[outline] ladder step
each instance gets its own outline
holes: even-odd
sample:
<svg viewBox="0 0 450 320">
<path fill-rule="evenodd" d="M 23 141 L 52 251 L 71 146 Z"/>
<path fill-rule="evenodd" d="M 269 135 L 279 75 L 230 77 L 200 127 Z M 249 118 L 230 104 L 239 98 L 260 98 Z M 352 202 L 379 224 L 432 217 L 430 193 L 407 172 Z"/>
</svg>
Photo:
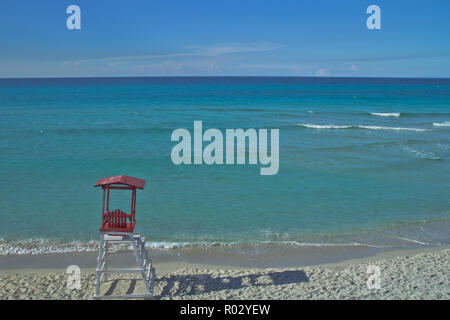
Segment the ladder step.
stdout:
<svg viewBox="0 0 450 320">
<path fill-rule="evenodd" d="M 104 238 L 105 241 L 123 241 L 124 236 L 120 235 L 117 236 L 105 235 Z"/>
<path fill-rule="evenodd" d="M 137 269 L 127 269 L 109 270 L 96 270 L 96 273 L 102 274 L 103 273 L 111 274 L 114 273 L 132 273 L 145 272 L 145 269 L 141 268 Z"/>
<path fill-rule="evenodd" d="M 108 244 L 119 244 L 130 243 L 130 240 L 108 240 L 108 242 L 107 240 Z"/>
</svg>

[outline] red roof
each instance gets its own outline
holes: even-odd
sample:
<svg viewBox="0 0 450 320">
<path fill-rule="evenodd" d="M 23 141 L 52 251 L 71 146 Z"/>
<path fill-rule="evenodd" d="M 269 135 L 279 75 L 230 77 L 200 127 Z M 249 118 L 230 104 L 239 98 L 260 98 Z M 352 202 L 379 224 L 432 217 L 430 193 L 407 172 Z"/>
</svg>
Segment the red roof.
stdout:
<svg viewBox="0 0 450 320">
<path fill-rule="evenodd" d="M 117 176 L 105 178 L 100 179 L 94 186 L 95 187 L 109 185 L 113 185 L 117 184 L 130 186 L 131 187 L 135 187 L 139 189 L 143 190 L 146 182 L 145 180 L 128 176 L 124 175 L 119 175 L 121 176 Z"/>
</svg>

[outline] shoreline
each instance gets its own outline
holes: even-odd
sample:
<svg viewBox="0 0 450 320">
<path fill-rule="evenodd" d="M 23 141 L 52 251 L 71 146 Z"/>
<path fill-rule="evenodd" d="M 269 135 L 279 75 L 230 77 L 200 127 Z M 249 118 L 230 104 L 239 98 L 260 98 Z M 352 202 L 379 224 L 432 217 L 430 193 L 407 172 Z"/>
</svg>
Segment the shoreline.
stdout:
<svg viewBox="0 0 450 320">
<path fill-rule="evenodd" d="M 368 248 L 376 250 L 387 250 L 450 245 L 450 240 L 447 231 L 450 227 L 450 216 L 446 215 L 419 221 L 402 222 L 392 225 L 356 230 L 333 234 L 320 234 L 303 237 L 294 237 L 274 240 L 269 238 L 251 240 L 245 239 L 232 241 L 220 240 L 191 241 L 159 240 L 148 238 L 146 246 L 149 250 L 162 251 L 181 250 L 192 251 L 206 249 L 214 250 L 218 247 L 223 248 L 224 253 L 229 253 L 233 251 L 244 251 L 248 254 L 253 254 L 258 251 L 266 253 L 272 248 L 277 251 L 287 248 L 336 248 L 343 247 Z M 0 257 L 4 255 L 29 255 L 92 252 L 98 251 L 98 239 L 80 240 L 74 239 L 70 240 L 37 238 L 11 239 L 0 238 Z M 145 231 L 142 235 L 146 237 Z"/>
<path fill-rule="evenodd" d="M 277 252 L 270 247 L 270 254 L 264 253 L 264 247 L 257 254 L 246 251 L 238 252 L 235 248 L 211 247 L 202 247 L 163 249 L 148 249 L 149 254 L 158 275 L 165 275 L 180 269 L 195 269 L 199 268 L 214 269 L 263 269 L 313 267 L 341 268 L 353 264 L 365 263 L 379 260 L 395 258 L 425 253 L 432 253 L 450 250 L 450 245 L 438 246 L 427 246 L 402 248 L 398 247 L 388 248 L 380 248 L 360 246 L 344 246 L 318 247 L 310 246 L 290 248 L 280 247 Z M 97 251 L 83 252 L 46 253 L 40 254 L 18 254 L 0 255 L 0 274 L 64 272 L 69 265 L 78 265 L 83 272 L 95 272 L 96 265 Z M 131 251 L 111 256 L 111 266 L 119 268 L 127 268 L 134 267 L 134 257 Z"/>
</svg>

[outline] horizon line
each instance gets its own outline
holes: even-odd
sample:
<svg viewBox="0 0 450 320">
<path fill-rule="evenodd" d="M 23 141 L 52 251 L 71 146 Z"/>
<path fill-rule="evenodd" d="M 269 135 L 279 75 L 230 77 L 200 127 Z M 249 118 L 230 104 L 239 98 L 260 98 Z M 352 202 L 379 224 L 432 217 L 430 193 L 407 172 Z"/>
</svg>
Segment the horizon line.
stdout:
<svg viewBox="0 0 450 320">
<path fill-rule="evenodd" d="M 393 76 L 295 76 L 281 75 L 259 76 L 261 75 L 253 76 L 249 76 L 239 75 L 235 76 L 231 75 L 200 76 L 189 76 L 183 75 L 185 76 L 79 76 L 73 77 L 69 76 L 55 77 L 43 77 L 39 76 L 33 77 L 0 77 L 0 80 L 13 80 L 40 79 L 108 79 L 141 78 L 304 78 L 327 79 L 441 79 L 450 80 L 450 76 L 446 77 L 415 77 Z"/>
</svg>

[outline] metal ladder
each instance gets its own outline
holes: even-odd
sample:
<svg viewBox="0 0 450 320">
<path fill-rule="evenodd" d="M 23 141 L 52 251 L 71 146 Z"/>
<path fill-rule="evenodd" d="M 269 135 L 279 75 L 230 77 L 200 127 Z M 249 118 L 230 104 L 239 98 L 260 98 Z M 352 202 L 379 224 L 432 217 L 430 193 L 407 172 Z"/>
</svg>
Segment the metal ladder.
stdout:
<svg viewBox="0 0 450 320">
<path fill-rule="evenodd" d="M 152 261 L 149 259 L 148 252 L 145 247 L 145 238 L 134 232 L 100 232 L 100 242 L 97 260 L 96 279 L 94 299 L 116 299 L 139 298 L 144 298 L 148 299 L 153 297 L 153 289 L 156 276 L 154 267 L 152 265 Z M 112 274 L 114 273 L 140 273 L 146 288 L 146 293 L 138 294 L 112 295 L 100 295 L 100 287 L 107 274 Z M 110 244 L 127 244 L 131 243 L 137 266 L 137 269 L 108 269 L 108 262 L 107 260 L 108 254 L 124 252 L 123 250 L 110 250 Z"/>
</svg>

